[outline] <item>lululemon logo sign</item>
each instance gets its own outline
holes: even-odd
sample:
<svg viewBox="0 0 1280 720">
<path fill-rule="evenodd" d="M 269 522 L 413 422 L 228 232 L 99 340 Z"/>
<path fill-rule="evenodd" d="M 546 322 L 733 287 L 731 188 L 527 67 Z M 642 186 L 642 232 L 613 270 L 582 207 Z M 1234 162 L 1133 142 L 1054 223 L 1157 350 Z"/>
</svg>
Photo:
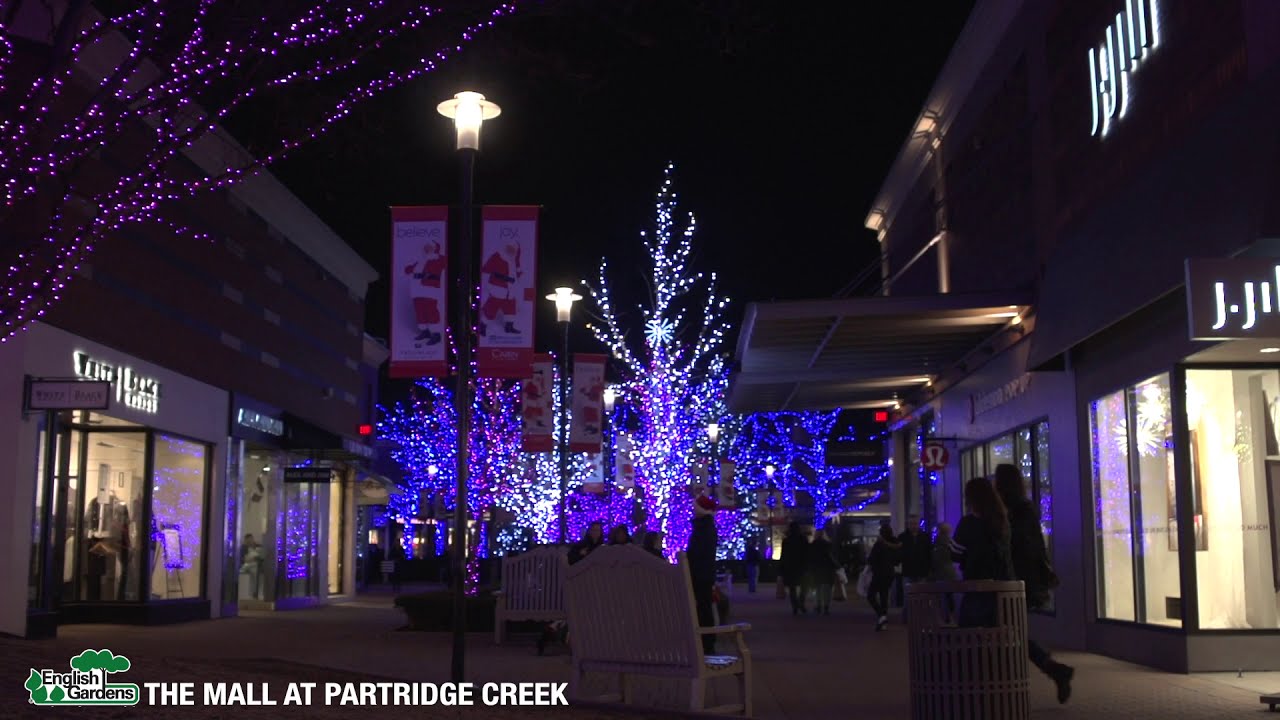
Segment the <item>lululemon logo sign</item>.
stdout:
<svg viewBox="0 0 1280 720">
<path fill-rule="evenodd" d="M 944 469 L 948 465 L 949 459 L 949 452 L 945 446 L 940 442 L 930 441 L 923 446 L 921 453 L 921 463 L 924 468 L 929 471 L 938 471 Z"/>
</svg>

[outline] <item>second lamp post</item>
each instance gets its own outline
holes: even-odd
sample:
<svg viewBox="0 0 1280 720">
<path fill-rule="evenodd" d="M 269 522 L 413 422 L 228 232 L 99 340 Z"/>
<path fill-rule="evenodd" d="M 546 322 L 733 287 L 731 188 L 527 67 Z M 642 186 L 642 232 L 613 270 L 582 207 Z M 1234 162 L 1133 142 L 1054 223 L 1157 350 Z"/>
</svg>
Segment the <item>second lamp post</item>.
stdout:
<svg viewBox="0 0 1280 720">
<path fill-rule="evenodd" d="M 554 302 L 557 313 L 557 321 L 562 326 L 563 336 L 561 367 L 561 431 L 558 534 L 560 542 L 566 544 L 570 542 L 567 536 L 567 499 L 566 494 L 570 469 L 569 458 L 569 424 L 570 390 L 569 333 L 571 314 L 573 303 L 584 299 L 567 287 L 560 287 L 545 297 Z"/>
</svg>

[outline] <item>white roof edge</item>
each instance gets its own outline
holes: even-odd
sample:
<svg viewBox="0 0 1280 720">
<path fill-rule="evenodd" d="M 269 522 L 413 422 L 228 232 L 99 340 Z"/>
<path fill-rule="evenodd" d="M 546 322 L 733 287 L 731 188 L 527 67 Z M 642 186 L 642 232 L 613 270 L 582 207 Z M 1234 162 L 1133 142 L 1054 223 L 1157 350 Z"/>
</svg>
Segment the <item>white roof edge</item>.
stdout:
<svg viewBox="0 0 1280 720">
<path fill-rule="evenodd" d="M 377 271 L 370 265 L 271 173 L 264 170 L 231 186 L 230 191 L 300 249 L 346 286 L 352 294 L 363 300 L 370 284 L 379 278 Z M 246 167 L 256 159 L 220 125 L 183 150 L 185 155 L 211 176 L 217 176 L 229 169 Z M 82 52 L 80 68 L 96 82 L 108 75 L 131 49 L 129 42 L 120 33 L 112 33 Z M 19 13 L 15 21 L 23 36 L 38 42 L 50 43 L 47 27 L 38 22 L 43 16 Z M 148 81 L 160 72 L 153 62 L 146 60 L 140 64 L 133 83 Z M 90 20 L 99 20 L 102 16 L 91 6 L 87 11 Z M 19 11 L 34 4 L 19 4 Z"/>
<path fill-rule="evenodd" d="M 978 0 L 946 60 L 872 204 L 863 225 L 872 231 L 890 227 L 902 201 L 911 190 L 927 163 L 931 149 L 929 138 L 916 131 L 926 118 L 933 119 L 941 136 L 945 136 L 957 112 L 964 104 L 980 77 L 985 66 L 998 48 L 1010 25 L 1025 4 L 1025 0 Z"/>
</svg>

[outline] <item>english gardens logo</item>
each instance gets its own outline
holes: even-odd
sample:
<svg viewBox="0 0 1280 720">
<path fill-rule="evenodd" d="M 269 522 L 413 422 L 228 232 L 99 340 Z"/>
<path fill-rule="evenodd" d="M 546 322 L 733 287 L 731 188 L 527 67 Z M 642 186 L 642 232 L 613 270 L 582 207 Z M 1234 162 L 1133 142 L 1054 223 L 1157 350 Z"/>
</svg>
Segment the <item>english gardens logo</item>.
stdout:
<svg viewBox="0 0 1280 720">
<path fill-rule="evenodd" d="M 140 697 L 139 685 L 129 683 L 109 683 L 111 675 L 128 671 L 132 665 L 127 658 L 104 649 L 99 651 L 87 650 L 72 658 L 69 663 L 71 671 L 46 669 L 40 670 L 32 669 L 25 686 L 30 694 L 30 703 L 37 705 L 64 706 L 82 706 L 105 705 L 130 706 L 138 704 Z"/>
</svg>

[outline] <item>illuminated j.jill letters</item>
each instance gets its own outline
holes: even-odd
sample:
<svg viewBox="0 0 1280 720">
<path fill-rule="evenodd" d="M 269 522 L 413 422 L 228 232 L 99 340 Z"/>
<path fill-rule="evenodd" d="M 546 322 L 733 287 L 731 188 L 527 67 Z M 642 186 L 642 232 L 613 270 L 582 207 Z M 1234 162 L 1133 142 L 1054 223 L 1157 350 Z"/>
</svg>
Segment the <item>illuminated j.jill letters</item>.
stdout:
<svg viewBox="0 0 1280 720">
<path fill-rule="evenodd" d="M 1273 302 L 1273 292 L 1280 287 L 1280 265 L 1276 265 L 1274 270 L 1276 281 L 1275 285 L 1268 281 L 1256 282 L 1247 281 L 1243 283 L 1243 302 L 1230 302 L 1237 297 L 1228 298 L 1226 283 L 1221 281 L 1214 282 L 1215 308 L 1215 322 L 1211 329 L 1215 331 L 1220 331 L 1227 327 L 1228 322 L 1234 317 L 1239 323 L 1238 330 L 1251 331 L 1257 324 L 1260 315 L 1269 315 L 1276 311 L 1280 311 L 1280 303 Z"/>
<path fill-rule="evenodd" d="M 1113 121 L 1124 117 L 1128 105 L 1129 77 L 1158 45 L 1157 0 L 1125 0 L 1125 11 L 1117 13 L 1113 21 L 1107 28 L 1101 45 L 1089 49 L 1088 56 L 1091 87 L 1092 135 L 1105 137 Z"/>
<path fill-rule="evenodd" d="M 160 383 L 154 379 L 139 375 L 129 367 L 118 367 L 93 358 L 85 352 L 75 351 L 73 355 L 74 372 L 79 377 L 111 383 L 115 390 L 116 401 L 122 403 L 127 407 L 149 413 L 157 413 L 160 390 Z"/>
</svg>

